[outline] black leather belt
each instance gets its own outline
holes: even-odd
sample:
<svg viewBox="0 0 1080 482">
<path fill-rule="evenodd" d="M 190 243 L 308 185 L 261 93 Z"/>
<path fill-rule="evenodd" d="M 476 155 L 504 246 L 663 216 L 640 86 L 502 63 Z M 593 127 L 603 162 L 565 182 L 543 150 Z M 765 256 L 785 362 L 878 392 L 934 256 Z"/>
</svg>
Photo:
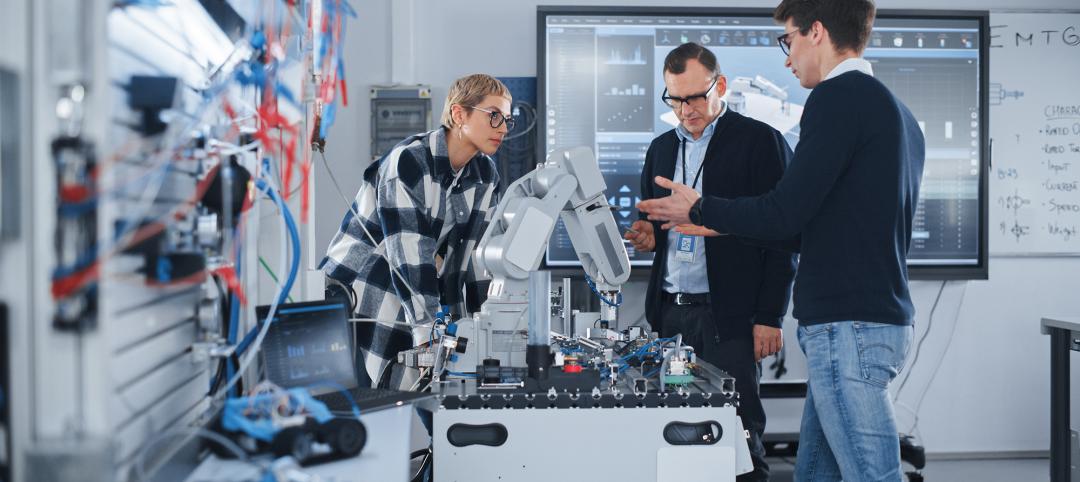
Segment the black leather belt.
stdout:
<svg viewBox="0 0 1080 482">
<path fill-rule="evenodd" d="M 674 293 L 662 292 L 663 299 L 668 302 L 678 306 L 689 305 L 707 304 L 711 301 L 708 293 Z"/>
</svg>

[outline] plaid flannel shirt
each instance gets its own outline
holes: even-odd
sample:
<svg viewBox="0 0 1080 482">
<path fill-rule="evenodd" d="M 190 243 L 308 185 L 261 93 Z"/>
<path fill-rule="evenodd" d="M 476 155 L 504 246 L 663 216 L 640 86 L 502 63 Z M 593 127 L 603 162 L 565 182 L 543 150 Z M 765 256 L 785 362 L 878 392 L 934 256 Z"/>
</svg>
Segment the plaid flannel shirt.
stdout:
<svg viewBox="0 0 1080 482">
<path fill-rule="evenodd" d="M 478 309 L 484 294 L 479 291 L 480 277 L 472 260 L 472 253 L 487 227 L 489 217 L 497 205 L 499 177 L 493 159 L 479 152 L 463 169 L 456 181 L 449 159 L 444 127 L 405 139 L 365 170 L 363 183 L 320 265 L 326 275 L 352 288 L 357 295 L 356 315 L 379 320 L 395 320 L 415 325 L 430 323 L 442 305 L 448 305 L 455 316 L 463 316 Z M 429 336 L 428 328 L 403 329 L 399 324 L 377 322 L 357 324 L 357 351 L 371 380 L 376 383 L 399 351 L 415 346 Z M 396 275 L 391 276 L 387 258 L 412 289 L 412 294 Z M 443 242 L 439 243 L 440 234 L 447 223 L 454 225 Z M 374 239 L 374 245 L 365 234 L 361 222 Z M 442 257 L 441 267 L 437 268 L 436 254 Z M 399 385 L 411 385 L 411 380 L 400 380 Z"/>
</svg>

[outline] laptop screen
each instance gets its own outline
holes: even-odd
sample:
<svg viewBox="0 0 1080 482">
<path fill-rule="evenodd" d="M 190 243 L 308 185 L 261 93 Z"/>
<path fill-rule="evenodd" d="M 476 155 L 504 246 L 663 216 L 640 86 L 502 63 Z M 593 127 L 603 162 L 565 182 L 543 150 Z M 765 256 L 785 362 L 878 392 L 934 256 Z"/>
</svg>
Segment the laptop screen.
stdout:
<svg viewBox="0 0 1080 482">
<path fill-rule="evenodd" d="M 357 387 L 351 350 L 346 308 L 344 304 L 333 301 L 280 304 L 262 347 L 267 379 L 283 388 L 310 387 L 313 394 L 325 393 L 341 388 L 351 389 Z M 260 306 L 255 310 L 260 320 L 266 316 L 270 306 Z"/>
</svg>

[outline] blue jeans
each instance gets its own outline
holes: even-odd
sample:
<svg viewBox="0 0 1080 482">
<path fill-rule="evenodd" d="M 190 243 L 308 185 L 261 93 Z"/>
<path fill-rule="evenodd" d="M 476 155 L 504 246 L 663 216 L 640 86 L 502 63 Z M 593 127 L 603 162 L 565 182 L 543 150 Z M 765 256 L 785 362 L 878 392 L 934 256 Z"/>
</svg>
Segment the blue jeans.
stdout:
<svg viewBox="0 0 1080 482">
<path fill-rule="evenodd" d="M 808 390 L 802 419 L 795 475 L 796 482 L 833 481 L 857 482 L 864 481 L 902 481 L 899 440 L 888 384 L 902 371 L 913 336 L 913 327 L 856 321 L 843 321 L 799 327 L 797 332 L 799 343 L 806 356 L 808 369 Z"/>
</svg>

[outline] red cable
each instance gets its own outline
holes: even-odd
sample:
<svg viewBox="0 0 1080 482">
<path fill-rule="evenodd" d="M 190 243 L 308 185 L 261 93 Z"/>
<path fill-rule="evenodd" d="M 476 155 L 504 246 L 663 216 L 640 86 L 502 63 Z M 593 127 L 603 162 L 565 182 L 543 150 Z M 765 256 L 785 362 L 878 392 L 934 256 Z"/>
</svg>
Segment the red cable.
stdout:
<svg viewBox="0 0 1080 482">
<path fill-rule="evenodd" d="M 226 284 L 233 293 L 236 294 L 238 300 L 242 306 L 246 306 L 247 304 L 243 289 L 240 283 L 233 266 L 222 266 L 213 270 L 212 273 L 221 277 L 226 281 Z"/>
<path fill-rule="evenodd" d="M 54 299 L 60 299 L 65 298 L 80 290 L 90 282 L 98 278 L 100 265 L 116 254 L 131 246 L 136 245 L 162 231 L 166 225 L 160 221 L 156 221 L 147 224 L 136 230 L 129 241 L 121 246 L 117 246 L 86 268 L 71 275 L 53 280 L 51 290 Z M 195 194 L 189 199 L 182 203 L 171 213 L 167 214 L 161 218 L 182 216 L 202 199 L 220 168 L 219 166 L 209 172 L 204 180 L 200 181 L 197 185 Z"/>
</svg>

